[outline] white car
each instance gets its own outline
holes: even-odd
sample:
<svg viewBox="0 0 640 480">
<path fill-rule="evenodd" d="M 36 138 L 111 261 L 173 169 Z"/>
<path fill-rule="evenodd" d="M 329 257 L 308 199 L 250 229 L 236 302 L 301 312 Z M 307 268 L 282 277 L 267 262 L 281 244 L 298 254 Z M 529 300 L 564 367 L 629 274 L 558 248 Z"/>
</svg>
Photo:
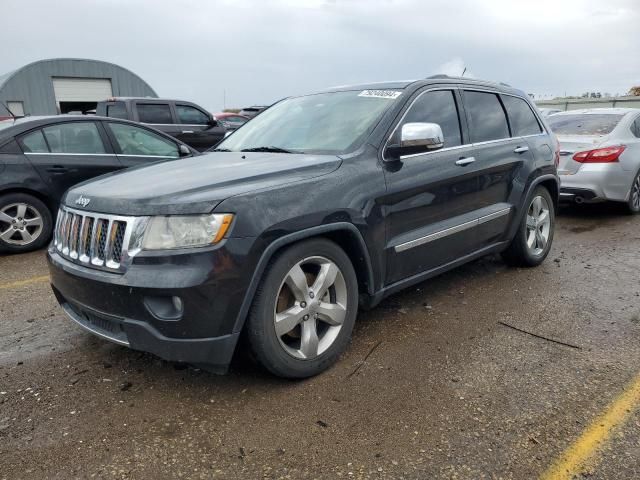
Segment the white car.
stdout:
<svg viewBox="0 0 640 480">
<path fill-rule="evenodd" d="M 547 123 L 560 141 L 560 156 L 558 171 L 561 182 L 560 200 L 572 200 L 578 203 L 608 200 L 627 203 L 630 213 L 640 213 L 640 109 L 628 108 L 594 108 L 563 112 L 547 117 Z"/>
<path fill-rule="evenodd" d="M 561 112 L 563 111 L 559 109 L 549 108 L 539 108 L 538 110 L 543 117 L 547 117 Z"/>
</svg>

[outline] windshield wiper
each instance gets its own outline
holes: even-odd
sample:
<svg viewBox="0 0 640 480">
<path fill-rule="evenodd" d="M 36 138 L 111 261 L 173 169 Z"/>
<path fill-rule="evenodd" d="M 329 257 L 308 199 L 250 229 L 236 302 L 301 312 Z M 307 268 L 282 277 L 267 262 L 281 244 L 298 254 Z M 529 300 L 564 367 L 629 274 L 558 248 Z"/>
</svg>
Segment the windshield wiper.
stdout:
<svg viewBox="0 0 640 480">
<path fill-rule="evenodd" d="M 210 149 L 206 151 L 208 152 L 231 152 L 231 150 L 223 148 L 213 148 L 215 149 Z"/>
<path fill-rule="evenodd" d="M 257 147 L 242 149 L 241 152 L 260 152 L 281 153 L 294 153 L 292 151 L 278 147 L 274 146 L 260 146 L 262 147 Z"/>
</svg>

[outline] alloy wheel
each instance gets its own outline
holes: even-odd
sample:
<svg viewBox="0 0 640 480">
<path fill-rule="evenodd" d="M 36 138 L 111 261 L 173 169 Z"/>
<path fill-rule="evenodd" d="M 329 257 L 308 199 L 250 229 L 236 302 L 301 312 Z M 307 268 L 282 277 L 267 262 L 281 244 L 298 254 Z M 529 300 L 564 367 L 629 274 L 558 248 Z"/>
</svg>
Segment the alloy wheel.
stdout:
<svg viewBox="0 0 640 480">
<path fill-rule="evenodd" d="M 640 210 L 640 173 L 636 178 L 633 184 L 631 191 L 631 206 L 634 211 Z"/>
<path fill-rule="evenodd" d="M 25 246 L 31 244 L 42 234 L 44 222 L 41 213 L 31 205 L 24 203 L 14 203 L 5 206 L 0 209 L 0 239 L 8 244 L 20 246 Z"/>
<path fill-rule="evenodd" d="M 537 256 L 541 255 L 544 251 L 548 242 L 551 230 L 551 220 L 548 201 L 542 196 L 539 195 L 533 198 L 528 209 L 526 219 L 526 239 L 527 247 L 532 255 Z"/>
<path fill-rule="evenodd" d="M 298 359 L 309 360 L 317 357 L 329 349 L 339 335 L 347 314 L 347 287 L 343 274 L 335 263 L 324 257 L 314 256 L 302 260 L 292 267 L 286 275 L 280 286 L 274 308 L 274 327 L 280 344 L 288 354 Z"/>
</svg>

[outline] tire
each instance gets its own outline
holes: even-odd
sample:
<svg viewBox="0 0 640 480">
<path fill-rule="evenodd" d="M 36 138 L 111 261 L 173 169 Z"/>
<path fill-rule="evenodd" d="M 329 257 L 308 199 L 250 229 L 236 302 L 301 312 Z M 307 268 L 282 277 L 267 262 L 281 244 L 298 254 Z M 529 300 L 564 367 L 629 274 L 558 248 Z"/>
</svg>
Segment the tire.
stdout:
<svg viewBox="0 0 640 480">
<path fill-rule="evenodd" d="M 246 326 L 246 334 L 251 355 L 260 364 L 273 374 L 284 378 L 299 379 L 316 375 L 334 364 L 346 348 L 350 340 L 358 309 L 358 282 L 352 263 L 343 250 L 330 240 L 316 238 L 297 243 L 285 250 L 270 262 L 255 295 Z"/>
<path fill-rule="evenodd" d="M 42 248 L 50 239 L 52 231 L 52 216 L 47 206 L 39 199 L 28 194 L 20 193 L 12 193 L 0 196 L 0 251 L 11 253 L 24 253 Z"/>
<path fill-rule="evenodd" d="M 524 214 L 513 240 L 502 255 L 507 264 L 514 266 L 533 267 L 540 265 L 548 255 L 552 244 L 555 227 L 555 209 L 553 201 L 547 189 L 542 186 L 538 186 L 527 200 Z M 540 221 L 542 213 L 546 211 L 546 220 Z M 538 208 L 540 213 L 535 213 Z"/>
<path fill-rule="evenodd" d="M 627 212 L 632 215 L 640 213 L 640 172 L 638 172 L 634 178 L 630 191 L 629 195 L 629 199 L 627 203 Z"/>
</svg>

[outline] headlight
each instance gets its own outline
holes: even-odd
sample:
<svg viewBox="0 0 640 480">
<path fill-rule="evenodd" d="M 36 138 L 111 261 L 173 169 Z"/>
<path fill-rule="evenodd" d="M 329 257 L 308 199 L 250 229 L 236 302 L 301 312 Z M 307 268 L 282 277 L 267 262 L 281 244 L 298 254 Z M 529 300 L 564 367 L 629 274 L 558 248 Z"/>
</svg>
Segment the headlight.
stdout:
<svg viewBox="0 0 640 480">
<path fill-rule="evenodd" d="M 151 218 L 144 233 L 142 248 L 148 250 L 172 249 L 205 246 L 215 244 L 223 238 L 231 224 L 233 218 L 233 214 L 212 214 L 208 215 L 172 216 L 159 216 Z"/>
</svg>

